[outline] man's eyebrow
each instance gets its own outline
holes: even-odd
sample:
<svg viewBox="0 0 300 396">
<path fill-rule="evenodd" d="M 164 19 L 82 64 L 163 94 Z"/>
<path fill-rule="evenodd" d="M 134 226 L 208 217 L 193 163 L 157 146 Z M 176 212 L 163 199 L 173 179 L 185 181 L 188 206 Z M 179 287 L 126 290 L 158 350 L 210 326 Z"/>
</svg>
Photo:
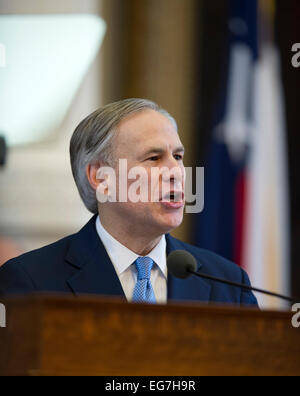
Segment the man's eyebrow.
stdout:
<svg viewBox="0 0 300 396">
<path fill-rule="evenodd" d="M 180 146 L 176 149 L 175 150 L 174 152 L 177 153 L 184 153 L 185 151 L 185 150 L 184 146 Z"/>
<path fill-rule="evenodd" d="M 142 155 L 146 156 L 150 154 L 161 154 L 165 152 L 165 149 L 160 148 L 156 147 L 153 147 L 149 149 Z M 177 153 L 184 153 L 185 150 L 183 146 L 179 146 L 172 152 Z"/>
</svg>

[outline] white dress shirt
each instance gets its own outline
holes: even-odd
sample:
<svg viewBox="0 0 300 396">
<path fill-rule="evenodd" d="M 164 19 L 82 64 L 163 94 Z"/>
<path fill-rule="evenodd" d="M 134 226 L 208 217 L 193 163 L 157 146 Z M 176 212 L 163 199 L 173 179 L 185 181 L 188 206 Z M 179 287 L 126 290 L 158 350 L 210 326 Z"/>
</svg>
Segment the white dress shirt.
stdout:
<svg viewBox="0 0 300 396">
<path fill-rule="evenodd" d="M 137 270 L 134 263 L 139 256 L 120 243 L 107 232 L 102 225 L 98 215 L 96 222 L 96 226 L 97 232 L 105 248 L 118 276 L 127 300 L 132 301 L 133 292 L 137 281 Z M 151 272 L 151 283 L 153 288 L 157 303 L 163 304 L 167 302 L 167 270 L 166 247 L 166 239 L 163 235 L 158 245 L 146 256 L 153 260 L 155 264 Z"/>
</svg>

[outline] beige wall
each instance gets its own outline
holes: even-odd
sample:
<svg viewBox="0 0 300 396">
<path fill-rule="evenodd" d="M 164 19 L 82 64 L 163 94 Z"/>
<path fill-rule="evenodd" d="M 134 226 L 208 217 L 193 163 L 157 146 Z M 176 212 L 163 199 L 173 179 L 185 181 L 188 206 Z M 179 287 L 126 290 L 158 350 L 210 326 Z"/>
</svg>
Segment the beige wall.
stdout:
<svg viewBox="0 0 300 396">
<path fill-rule="evenodd" d="M 92 111 L 102 105 L 101 88 L 101 50 L 99 55 L 86 76 L 63 123 L 55 133 L 56 138 L 53 142 L 32 146 L 15 148 L 10 151 L 7 165 L 5 169 L 0 171 L 0 186 L 6 186 L 0 188 L 0 234 L 8 236 L 18 242 L 25 251 L 30 250 L 52 242 L 66 235 L 78 231 L 91 215 L 84 207 L 78 195 L 71 173 L 68 149 L 70 137 L 77 124 Z M 14 0 L 0 0 L 0 14 L 71 13 L 80 12 L 101 14 L 101 2 L 97 0 L 62 0 L 58 1 Z"/>
<path fill-rule="evenodd" d="M 15 13 L 23 14 L 32 14 L 41 13 L 45 14 L 52 13 L 81 13 L 85 12 L 90 13 L 98 13 L 101 5 L 101 0 L 50 0 L 1 0 L 0 7 L 0 14 L 17 14 Z"/>
</svg>

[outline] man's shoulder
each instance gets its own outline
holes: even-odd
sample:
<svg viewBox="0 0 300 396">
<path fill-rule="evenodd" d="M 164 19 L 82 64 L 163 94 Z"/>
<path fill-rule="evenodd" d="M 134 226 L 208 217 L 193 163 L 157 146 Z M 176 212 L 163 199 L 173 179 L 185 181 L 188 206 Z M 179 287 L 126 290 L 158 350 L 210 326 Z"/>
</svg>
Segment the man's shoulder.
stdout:
<svg viewBox="0 0 300 396">
<path fill-rule="evenodd" d="M 2 266 L 0 267 L 0 271 L 6 270 L 10 267 L 20 266 L 23 270 L 28 271 L 34 271 L 35 267 L 41 268 L 41 264 L 45 270 L 46 264 L 52 265 L 52 266 L 61 261 L 65 256 L 71 242 L 75 234 L 62 238 L 54 243 L 48 245 L 31 251 L 10 260 Z"/>
<path fill-rule="evenodd" d="M 68 266 L 64 265 L 65 256 L 69 248 L 70 242 L 73 238 L 73 234 L 47 246 L 32 251 L 15 258 L 9 261 L 0 267 L 0 295 L 16 294 L 33 292 L 38 291 L 65 291 L 66 287 L 64 281 L 69 272 Z"/>
<path fill-rule="evenodd" d="M 200 270 L 208 274 L 219 277 L 223 277 L 227 278 L 229 276 L 232 278 L 241 278 L 241 269 L 238 265 L 227 259 L 213 252 L 196 246 L 182 241 L 171 236 L 173 246 L 175 245 L 178 250 L 182 249 L 187 251 L 191 253 L 196 259 L 200 266 Z"/>
<path fill-rule="evenodd" d="M 251 285 L 249 278 L 246 272 L 236 264 L 215 253 L 181 241 L 168 235 L 167 239 L 171 250 L 185 250 L 189 252 L 194 256 L 198 263 L 198 270 L 203 273 L 215 277 L 224 279 L 249 286 Z M 244 305 L 249 305 L 258 306 L 257 301 L 253 293 L 237 287 L 228 286 L 218 282 L 205 281 L 211 288 L 211 301 L 219 302 L 236 303 Z M 192 288 L 195 284 L 195 289 L 198 294 L 198 284 L 194 283 L 195 278 L 190 279 L 189 288 Z M 189 289 L 188 294 L 192 293 Z"/>
<path fill-rule="evenodd" d="M 72 278 L 80 266 L 85 264 L 87 260 L 87 256 L 93 254 L 91 253 L 97 244 L 96 230 L 94 224 L 95 216 L 78 232 L 68 236 L 54 243 L 22 255 L 7 262 L 0 269 L 0 295 L 16 293 L 27 293 L 33 291 L 71 292 L 67 281 Z"/>
<path fill-rule="evenodd" d="M 96 233 L 95 222 L 96 216 L 93 216 L 87 224 L 78 232 L 71 235 L 65 237 L 61 239 L 56 242 L 35 250 L 31 251 L 20 256 L 10 261 L 3 266 L 4 267 L 9 264 L 18 262 L 19 264 L 20 262 L 24 267 L 50 263 L 53 265 L 56 262 L 60 262 L 65 259 L 66 255 L 67 255 L 71 245 L 71 243 L 73 247 L 77 245 L 85 245 L 89 243 L 91 239 L 91 234 Z"/>
</svg>

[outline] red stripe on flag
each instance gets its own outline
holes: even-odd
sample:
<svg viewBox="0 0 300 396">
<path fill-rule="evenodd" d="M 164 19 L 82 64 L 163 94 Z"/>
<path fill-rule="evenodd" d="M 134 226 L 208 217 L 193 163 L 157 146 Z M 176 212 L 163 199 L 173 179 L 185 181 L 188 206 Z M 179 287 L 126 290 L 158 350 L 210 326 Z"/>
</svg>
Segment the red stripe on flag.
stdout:
<svg viewBox="0 0 300 396">
<path fill-rule="evenodd" d="M 246 212 L 247 206 L 247 194 L 248 180 L 245 172 L 241 172 L 238 178 L 236 186 L 236 201 L 235 224 L 234 247 L 234 259 L 235 263 L 242 267 L 243 267 L 244 233 L 245 233 Z"/>
</svg>

